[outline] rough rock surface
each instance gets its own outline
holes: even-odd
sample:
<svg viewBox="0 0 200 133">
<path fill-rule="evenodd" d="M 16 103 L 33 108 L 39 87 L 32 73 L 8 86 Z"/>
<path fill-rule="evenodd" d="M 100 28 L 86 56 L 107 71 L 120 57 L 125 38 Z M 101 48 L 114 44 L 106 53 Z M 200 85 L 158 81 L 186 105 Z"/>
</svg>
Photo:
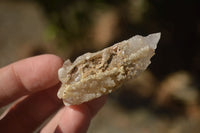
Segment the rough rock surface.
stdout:
<svg viewBox="0 0 200 133">
<path fill-rule="evenodd" d="M 110 93 L 114 90 L 118 88 L 126 81 L 137 76 L 148 67 L 151 58 L 154 54 L 158 42 L 160 38 L 160 33 L 154 33 L 156 34 L 151 34 L 145 37 L 137 35 L 127 40 L 118 43 L 110 47 L 104 49 L 95 53 L 87 53 L 77 58 L 72 64 L 70 60 L 65 61 L 62 68 L 60 68 L 58 72 L 59 78 L 62 83 L 62 85 L 57 94 L 60 99 L 63 99 L 64 105 L 75 105 L 80 104 L 101 96 L 105 94 Z"/>
</svg>

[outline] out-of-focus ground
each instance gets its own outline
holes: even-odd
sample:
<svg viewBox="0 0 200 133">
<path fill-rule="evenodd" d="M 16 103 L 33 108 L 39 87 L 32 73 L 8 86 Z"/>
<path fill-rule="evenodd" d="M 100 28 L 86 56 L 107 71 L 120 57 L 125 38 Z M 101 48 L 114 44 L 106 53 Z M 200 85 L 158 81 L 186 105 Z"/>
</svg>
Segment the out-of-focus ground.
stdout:
<svg viewBox="0 0 200 133">
<path fill-rule="evenodd" d="M 92 122 L 90 127 L 88 133 L 180 133 L 199 133 L 200 129 L 200 92 L 199 94 L 200 86 L 200 3 L 196 0 L 107 0 L 81 0 L 83 1 L 69 0 L 52 1 L 46 0 L 0 0 L 0 66 L 2 67 L 20 59 L 40 54 L 49 53 L 55 54 L 65 59 L 69 58 L 73 60 L 78 56 L 86 52 L 93 52 L 99 50 L 137 34 L 146 35 L 156 32 L 161 32 L 162 36 L 151 65 L 141 76 L 134 80 L 130 81 L 114 93 L 110 95 L 108 101 Z"/>
</svg>

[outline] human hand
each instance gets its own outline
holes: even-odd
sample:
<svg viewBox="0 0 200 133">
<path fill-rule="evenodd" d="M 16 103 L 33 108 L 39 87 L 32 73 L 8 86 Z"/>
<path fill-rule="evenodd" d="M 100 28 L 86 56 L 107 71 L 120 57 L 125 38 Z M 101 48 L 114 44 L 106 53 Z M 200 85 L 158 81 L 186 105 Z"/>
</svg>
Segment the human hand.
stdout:
<svg viewBox="0 0 200 133">
<path fill-rule="evenodd" d="M 58 57 L 54 55 L 42 55 L 40 56 L 32 57 L 17 62 L 0 69 L 0 107 L 8 104 L 16 100 L 12 105 L 7 111 L 6 115 L 0 117 L 0 132 L 13 133 L 11 132 L 20 133 L 27 133 L 32 132 L 47 118 L 54 113 L 59 109 L 60 109 L 52 119 L 42 128 L 40 132 L 45 133 L 51 133 L 55 132 L 62 133 L 85 133 L 87 130 L 91 119 L 103 105 L 106 100 L 105 96 L 83 104 L 74 106 L 64 107 L 61 100 L 58 99 L 56 95 L 59 87 L 60 86 L 57 74 L 58 69 L 62 66 L 63 61 Z"/>
</svg>

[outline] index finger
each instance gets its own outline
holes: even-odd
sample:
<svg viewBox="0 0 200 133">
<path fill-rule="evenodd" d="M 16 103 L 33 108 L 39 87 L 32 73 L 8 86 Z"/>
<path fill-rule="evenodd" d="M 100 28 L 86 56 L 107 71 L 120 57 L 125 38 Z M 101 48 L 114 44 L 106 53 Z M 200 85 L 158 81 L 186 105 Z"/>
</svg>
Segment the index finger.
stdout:
<svg viewBox="0 0 200 133">
<path fill-rule="evenodd" d="M 0 107 L 7 104 L 12 101 L 22 96 L 46 89 L 58 83 L 59 82 L 58 78 L 57 73 L 58 70 L 61 66 L 63 62 L 61 58 L 57 56 L 53 55 L 40 55 L 42 56 L 37 56 L 25 59 L 9 65 L 5 67 L 0 69 Z"/>
</svg>

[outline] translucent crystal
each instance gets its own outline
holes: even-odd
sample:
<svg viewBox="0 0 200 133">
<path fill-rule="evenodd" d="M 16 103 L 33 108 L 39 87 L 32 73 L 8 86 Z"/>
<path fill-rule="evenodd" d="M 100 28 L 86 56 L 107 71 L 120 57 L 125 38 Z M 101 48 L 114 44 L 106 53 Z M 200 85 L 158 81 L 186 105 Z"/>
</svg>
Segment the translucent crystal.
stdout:
<svg viewBox="0 0 200 133">
<path fill-rule="evenodd" d="M 154 33 L 156 34 L 151 34 L 145 37 L 137 35 L 127 40 L 118 43 L 110 47 L 104 49 L 95 53 L 87 53 L 83 55 L 78 57 L 72 64 L 70 60 L 65 61 L 62 68 L 59 69 L 58 74 L 59 78 L 62 83 L 62 85 L 57 94 L 60 99 L 63 99 L 64 105 L 75 105 L 83 103 L 111 92 L 119 87 L 126 81 L 131 78 L 134 78 L 147 68 L 150 63 L 150 60 L 153 55 L 160 37 L 160 33 Z"/>
</svg>

